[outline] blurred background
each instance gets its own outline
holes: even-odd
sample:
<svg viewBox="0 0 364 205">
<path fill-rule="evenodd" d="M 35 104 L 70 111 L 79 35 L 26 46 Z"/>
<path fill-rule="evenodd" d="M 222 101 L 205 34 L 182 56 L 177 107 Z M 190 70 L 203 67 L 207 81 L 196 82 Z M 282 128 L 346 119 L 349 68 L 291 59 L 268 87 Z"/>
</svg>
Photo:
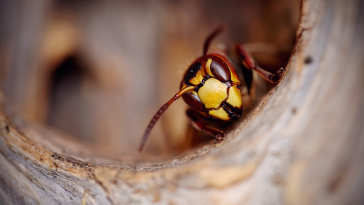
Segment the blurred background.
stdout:
<svg viewBox="0 0 364 205">
<path fill-rule="evenodd" d="M 94 148 L 95 152 L 106 153 L 110 156 L 139 156 L 137 148 L 143 133 L 149 121 L 158 109 L 178 91 L 180 82 L 185 71 L 193 60 L 201 55 L 203 42 L 209 33 L 221 24 L 227 25 L 228 29 L 215 40 L 213 44 L 223 43 L 229 46 L 239 43 L 266 43 L 274 45 L 286 54 L 273 59 L 262 56 L 255 56 L 260 66 L 273 71 L 286 64 L 295 42 L 295 34 L 298 23 L 300 0 L 259 0 L 255 1 L 243 0 L 228 1 L 206 0 L 201 1 L 163 0 L 156 1 L 66 0 L 42 0 L 36 1 L 6 0 L 0 2 L 0 88 L 11 107 L 28 122 L 42 125 L 46 124 L 52 129 L 57 129 L 66 137 L 79 141 Z M 190 137 L 192 132 L 185 115 L 187 107 L 182 99 L 174 103 L 157 124 L 151 134 L 143 155 L 166 155 L 180 153 L 202 143 Z"/>
</svg>

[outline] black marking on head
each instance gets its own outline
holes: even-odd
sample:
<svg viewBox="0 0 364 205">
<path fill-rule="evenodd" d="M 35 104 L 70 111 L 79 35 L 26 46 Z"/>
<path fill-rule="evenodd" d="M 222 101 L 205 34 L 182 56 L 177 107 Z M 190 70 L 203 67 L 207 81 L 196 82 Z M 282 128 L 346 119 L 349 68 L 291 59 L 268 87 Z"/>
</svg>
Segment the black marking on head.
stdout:
<svg viewBox="0 0 364 205">
<path fill-rule="evenodd" d="M 189 82 L 192 78 L 196 77 L 197 72 L 200 70 L 201 70 L 201 63 L 197 62 L 193 64 L 192 64 L 187 71 L 184 78 L 185 82 L 185 84 L 190 85 L 192 84 Z"/>
<path fill-rule="evenodd" d="M 195 90 L 197 93 L 199 89 L 204 85 L 207 80 L 211 78 L 209 75 L 206 75 L 203 79 L 200 84 L 196 86 Z"/>
<path fill-rule="evenodd" d="M 242 113 L 242 109 L 232 107 L 230 104 L 226 103 L 226 101 L 224 101 L 221 105 L 221 106 L 227 113 L 230 119 L 234 120 L 238 119 L 241 115 Z"/>
<path fill-rule="evenodd" d="M 7 132 L 11 132 L 10 131 L 9 125 L 6 125 L 5 128 Z"/>
</svg>

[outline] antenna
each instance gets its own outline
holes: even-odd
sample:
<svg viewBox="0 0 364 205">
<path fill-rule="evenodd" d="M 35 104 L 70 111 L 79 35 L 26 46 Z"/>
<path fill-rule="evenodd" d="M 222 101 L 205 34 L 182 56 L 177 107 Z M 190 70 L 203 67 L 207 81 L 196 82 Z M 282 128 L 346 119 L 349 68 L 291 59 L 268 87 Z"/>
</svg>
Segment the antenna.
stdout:
<svg viewBox="0 0 364 205">
<path fill-rule="evenodd" d="M 203 56 L 205 56 L 206 55 L 209 48 L 211 42 L 213 38 L 217 36 L 219 33 L 225 29 L 225 26 L 223 25 L 219 27 L 214 31 L 214 32 L 210 34 L 206 40 L 205 40 L 203 48 Z"/>
<path fill-rule="evenodd" d="M 142 151 L 150 133 L 152 129 L 160 117 L 174 101 L 180 98 L 183 94 L 187 92 L 195 89 L 195 86 L 190 86 L 181 90 L 177 93 L 166 103 L 161 107 L 153 117 L 149 123 L 146 130 L 145 131 L 142 139 L 140 143 L 138 151 L 140 152 Z"/>
</svg>

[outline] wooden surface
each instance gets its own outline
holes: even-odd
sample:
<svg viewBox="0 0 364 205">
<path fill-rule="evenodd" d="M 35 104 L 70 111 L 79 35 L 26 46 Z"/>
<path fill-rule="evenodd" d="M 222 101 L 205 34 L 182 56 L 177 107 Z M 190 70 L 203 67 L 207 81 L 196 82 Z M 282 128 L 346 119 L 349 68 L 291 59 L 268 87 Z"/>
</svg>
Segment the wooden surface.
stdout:
<svg viewBox="0 0 364 205">
<path fill-rule="evenodd" d="M 277 204 L 364 204 L 364 164 L 361 159 L 364 154 L 364 61 L 363 55 L 364 17 L 364 4 L 358 0 L 307 0 L 302 3 L 300 25 L 297 34 L 297 44 L 288 64 L 285 78 L 261 102 L 248 118 L 227 135 L 227 140 L 217 146 L 209 145 L 174 159 L 155 162 L 151 160 L 137 163 L 127 159 L 115 160 L 93 157 L 90 147 L 60 136 L 57 131 L 25 123 L 10 111 L 5 98 L 1 95 L 0 136 L 0 202 L 7 204 L 51 204 L 55 203 L 72 204 Z"/>
</svg>

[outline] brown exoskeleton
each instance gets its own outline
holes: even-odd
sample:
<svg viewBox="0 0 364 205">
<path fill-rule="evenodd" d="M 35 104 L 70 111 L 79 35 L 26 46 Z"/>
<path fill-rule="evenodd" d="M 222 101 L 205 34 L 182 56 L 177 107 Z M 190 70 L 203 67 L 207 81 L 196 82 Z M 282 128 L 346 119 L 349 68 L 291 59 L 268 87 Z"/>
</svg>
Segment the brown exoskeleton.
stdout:
<svg viewBox="0 0 364 205">
<path fill-rule="evenodd" d="M 241 83 L 233 65 L 223 53 L 217 52 L 208 53 L 209 46 L 213 38 L 223 30 L 222 26 L 208 36 L 204 44 L 202 56 L 198 58 L 190 65 L 185 74 L 180 85 L 180 91 L 175 94 L 169 101 L 160 108 L 151 120 L 144 134 L 139 147 L 139 152 L 142 151 L 146 141 L 154 125 L 167 108 L 176 100 L 182 96 L 183 100 L 192 108 L 186 111 L 191 124 L 197 129 L 205 132 L 215 137 L 216 141 L 220 141 L 226 136 L 221 130 L 208 126 L 203 122 L 202 118 L 210 120 L 231 121 L 238 119 L 243 114 L 243 105 L 240 88 Z M 247 69 L 255 71 L 266 80 L 272 83 L 276 83 L 281 79 L 284 70 L 282 67 L 277 73 L 273 74 L 259 67 L 250 54 L 246 51 L 242 45 L 237 44 L 234 49 L 240 60 Z"/>
</svg>

